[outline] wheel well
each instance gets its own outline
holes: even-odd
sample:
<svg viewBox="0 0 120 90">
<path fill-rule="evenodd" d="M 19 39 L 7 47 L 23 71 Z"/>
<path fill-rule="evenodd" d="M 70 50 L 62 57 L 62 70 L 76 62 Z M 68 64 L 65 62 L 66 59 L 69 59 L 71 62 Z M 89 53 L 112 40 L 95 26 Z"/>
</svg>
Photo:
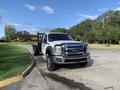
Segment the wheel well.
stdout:
<svg viewBox="0 0 120 90">
<path fill-rule="evenodd" d="M 51 52 L 48 48 L 46 51 L 46 54 L 51 54 Z"/>
<path fill-rule="evenodd" d="M 51 54 L 52 56 L 53 52 L 52 47 L 48 47 L 46 50 L 46 54 Z"/>
<path fill-rule="evenodd" d="M 53 51 L 52 47 L 47 47 L 46 51 L 45 55 L 46 53 L 45 57 L 47 61 L 47 54 L 52 55 L 53 55 Z"/>
<path fill-rule="evenodd" d="M 52 54 L 51 53 L 51 52 L 48 48 L 46 51 L 46 54 L 45 57 L 47 61 L 47 56 Z"/>
</svg>

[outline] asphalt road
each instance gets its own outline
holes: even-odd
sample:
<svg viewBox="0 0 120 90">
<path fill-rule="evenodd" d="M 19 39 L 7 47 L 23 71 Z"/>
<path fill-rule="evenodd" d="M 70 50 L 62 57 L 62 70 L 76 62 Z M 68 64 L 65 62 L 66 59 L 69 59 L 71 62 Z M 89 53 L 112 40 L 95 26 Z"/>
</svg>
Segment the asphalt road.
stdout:
<svg viewBox="0 0 120 90">
<path fill-rule="evenodd" d="M 55 72 L 50 72 L 46 69 L 46 65 L 43 58 L 40 56 L 36 56 L 34 57 L 36 61 L 36 66 L 30 74 L 24 80 L 9 86 L 2 89 L 3 90 L 120 90 L 120 51 L 116 50 L 90 50 L 91 52 L 91 60 L 88 66 L 86 67 L 82 67 L 76 64 L 72 65 L 60 65 L 58 69 L 59 70 L 53 71 Z M 24 47 L 28 48 L 28 50 L 32 53 L 33 53 L 32 48 L 30 45 L 24 45 Z"/>
</svg>

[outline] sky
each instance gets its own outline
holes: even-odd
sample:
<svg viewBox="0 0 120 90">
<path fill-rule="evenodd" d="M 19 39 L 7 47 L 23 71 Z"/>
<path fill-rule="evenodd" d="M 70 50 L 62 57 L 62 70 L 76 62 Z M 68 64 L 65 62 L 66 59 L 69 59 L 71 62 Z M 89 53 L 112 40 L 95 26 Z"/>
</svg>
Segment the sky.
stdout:
<svg viewBox="0 0 120 90">
<path fill-rule="evenodd" d="M 77 24 L 86 19 L 94 19 L 106 11 L 111 10 L 120 10 L 120 0 L 0 0 L 0 37 L 3 37 L 4 35 L 4 27 L 6 24 L 9 25 L 13 25 L 18 31 L 22 30 L 26 30 L 30 32 L 31 33 L 36 34 L 37 31 L 42 32 L 48 32 L 52 29 L 61 27 L 62 28 L 69 28 Z"/>
</svg>

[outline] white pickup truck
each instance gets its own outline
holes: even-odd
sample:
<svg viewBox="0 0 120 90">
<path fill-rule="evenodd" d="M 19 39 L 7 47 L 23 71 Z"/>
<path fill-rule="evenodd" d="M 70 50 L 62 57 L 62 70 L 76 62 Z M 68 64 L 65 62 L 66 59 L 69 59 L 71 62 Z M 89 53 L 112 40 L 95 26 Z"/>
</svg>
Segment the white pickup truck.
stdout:
<svg viewBox="0 0 120 90">
<path fill-rule="evenodd" d="M 52 71 L 55 70 L 56 66 L 56 65 L 63 64 L 80 63 L 84 63 L 84 65 L 88 65 L 87 64 L 90 59 L 90 55 L 88 45 L 80 41 L 76 41 L 71 38 L 68 34 L 64 33 L 60 33 L 52 32 L 53 33 L 42 34 L 41 42 L 40 40 L 39 40 L 37 45 L 33 45 L 34 54 L 36 55 L 42 53 L 42 57 L 46 60 L 47 64 L 47 66 L 48 70 Z"/>
</svg>

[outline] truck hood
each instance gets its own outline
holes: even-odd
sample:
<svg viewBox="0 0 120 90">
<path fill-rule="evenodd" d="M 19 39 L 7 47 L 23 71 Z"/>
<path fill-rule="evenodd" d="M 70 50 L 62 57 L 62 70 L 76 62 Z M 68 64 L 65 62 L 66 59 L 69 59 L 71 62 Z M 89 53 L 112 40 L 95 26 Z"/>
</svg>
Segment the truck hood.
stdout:
<svg viewBox="0 0 120 90">
<path fill-rule="evenodd" d="M 60 44 L 82 44 L 84 43 L 80 41 L 68 40 L 64 41 L 66 40 L 63 40 L 59 41 L 54 41 L 49 43 L 53 45 Z"/>
</svg>

